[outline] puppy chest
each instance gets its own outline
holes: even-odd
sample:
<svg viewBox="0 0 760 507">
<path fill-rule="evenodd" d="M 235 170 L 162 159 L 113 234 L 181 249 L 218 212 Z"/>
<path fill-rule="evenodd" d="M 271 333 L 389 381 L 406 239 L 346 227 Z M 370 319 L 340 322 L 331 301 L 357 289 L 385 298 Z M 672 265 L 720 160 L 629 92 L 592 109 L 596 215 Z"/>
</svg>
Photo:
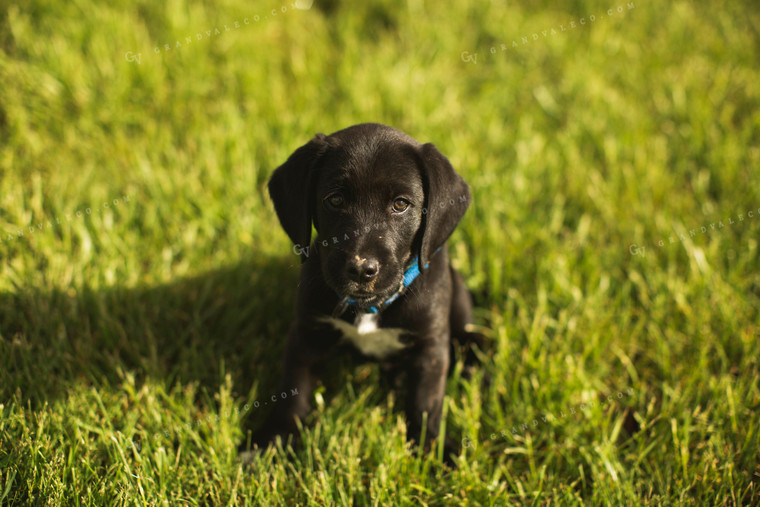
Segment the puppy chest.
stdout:
<svg viewBox="0 0 760 507">
<path fill-rule="evenodd" d="M 334 318 L 326 318 L 325 320 L 342 333 L 344 341 L 349 342 L 366 356 L 382 359 L 402 350 L 408 346 L 402 340 L 402 335 L 407 334 L 406 330 L 398 328 L 385 328 L 379 327 L 379 314 L 359 314 L 353 324 Z"/>
</svg>

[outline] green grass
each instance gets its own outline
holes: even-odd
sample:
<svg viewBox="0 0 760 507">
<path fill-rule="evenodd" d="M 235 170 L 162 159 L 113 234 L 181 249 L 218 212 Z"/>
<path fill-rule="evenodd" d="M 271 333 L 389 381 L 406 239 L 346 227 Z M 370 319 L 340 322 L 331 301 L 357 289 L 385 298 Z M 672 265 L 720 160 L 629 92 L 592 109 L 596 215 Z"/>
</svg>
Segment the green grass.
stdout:
<svg viewBox="0 0 760 507">
<path fill-rule="evenodd" d="M 751 2 L 612 2 L 480 2 L 476 5 L 415 0 L 319 1 L 306 11 L 282 3 L 217 1 L 115 2 L 30 0 L 0 7 L 0 504 L 202 504 L 639 504 L 760 504 L 760 252 L 760 9 Z M 237 463 L 236 445 L 267 416 L 293 306 L 299 265 L 265 191 L 271 171 L 315 132 L 331 132 L 366 120 L 394 125 L 423 142 L 433 141 L 471 185 L 475 201 L 449 244 L 451 255 L 476 297 L 478 323 L 487 327 L 492 346 L 472 381 L 455 372 L 448 383 L 445 423 L 448 436 L 466 443 L 456 469 L 445 469 L 437 452 L 417 457 L 405 442 L 403 411 L 371 365 L 345 370 L 311 398 L 314 411 L 303 427 L 303 445 L 261 453 L 249 474 Z M 489 390 L 479 388 L 485 372 L 494 380 Z"/>
</svg>

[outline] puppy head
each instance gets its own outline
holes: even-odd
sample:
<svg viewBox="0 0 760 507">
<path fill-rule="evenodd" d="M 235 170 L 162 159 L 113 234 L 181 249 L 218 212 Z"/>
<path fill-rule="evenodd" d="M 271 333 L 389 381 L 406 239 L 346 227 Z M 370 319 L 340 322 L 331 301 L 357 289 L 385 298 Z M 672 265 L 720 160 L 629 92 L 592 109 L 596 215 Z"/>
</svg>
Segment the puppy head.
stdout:
<svg viewBox="0 0 760 507">
<path fill-rule="evenodd" d="M 431 143 L 423 145 L 396 129 L 376 124 L 360 124 L 326 136 L 320 134 L 293 153 L 287 161 L 275 171 L 269 183 L 270 195 L 283 228 L 302 253 L 302 262 L 310 256 L 309 246 L 312 222 L 318 233 L 315 244 L 325 281 L 336 293 L 354 298 L 359 306 L 371 307 L 388 298 L 400 288 L 407 265 L 417 255 L 422 269 L 435 251 L 444 244 L 466 211 L 470 198 L 468 187 L 449 162 Z"/>
</svg>

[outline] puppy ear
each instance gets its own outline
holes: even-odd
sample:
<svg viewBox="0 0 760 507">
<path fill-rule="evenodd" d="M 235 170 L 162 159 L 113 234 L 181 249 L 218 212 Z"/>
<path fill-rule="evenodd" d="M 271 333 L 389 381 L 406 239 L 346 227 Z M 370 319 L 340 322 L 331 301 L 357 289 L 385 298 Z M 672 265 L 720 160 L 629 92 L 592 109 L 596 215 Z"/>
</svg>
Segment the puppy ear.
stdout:
<svg viewBox="0 0 760 507">
<path fill-rule="evenodd" d="M 471 199 L 469 187 L 459 174 L 457 174 L 448 159 L 431 143 L 423 144 L 421 149 L 423 186 L 425 194 L 425 207 L 420 230 L 419 245 L 419 266 L 422 270 L 436 250 L 442 246 L 450 236 L 464 215 Z"/>
<path fill-rule="evenodd" d="M 312 223 L 312 185 L 315 179 L 314 175 L 318 160 L 323 154 L 327 147 L 324 134 L 317 134 L 311 141 L 297 149 L 286 161 L 274 171 L 268 184 L 269 193 L 281 224 L 286 233 L 294 244 L 300 246 L 302 263 L 306 260 L 310 243 Z"/>
</svg>

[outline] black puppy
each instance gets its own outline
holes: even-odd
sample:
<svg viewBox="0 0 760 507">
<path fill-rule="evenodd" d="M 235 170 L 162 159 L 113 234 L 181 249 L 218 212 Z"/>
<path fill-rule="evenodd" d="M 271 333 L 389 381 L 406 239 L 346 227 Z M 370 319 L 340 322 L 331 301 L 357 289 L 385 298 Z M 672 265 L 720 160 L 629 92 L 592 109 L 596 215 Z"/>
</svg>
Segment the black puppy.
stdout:
<svg viewBox="0 0 760 507">
<path fill-rule="evenodd" d="M 420 143 L 396 129 L 378 124 L 359 124 L 327 136 L 320 134 L 296 151 L 272 175 L 268 188 L 280 221 L 302 259 L 296 317 L 287 342 L 282 389 L 300 394 L 280 401 L 263 427 L 253 435 L 253 443 L 263 447 L 275 437 L 296 432 L 295 417 L 304 418 L 310 408 L 308 402 L 315 384 L 315 367 L 325 361 L 341 344 L 350 343 L 364 356 L 399 366 L 408 376 L 406 410 L 408 439 L 420 438 L 425 412 L 427 416 L 425 449 L 438 436 L 452 337 L 467 340 L 472 307 L 471 298 L 460 275 L 450 266 L 445 245 L 470 203 L 469 187 L 434 145 Z M 313 224 L 318 234 L 309 247 Z"/>
</svg>

